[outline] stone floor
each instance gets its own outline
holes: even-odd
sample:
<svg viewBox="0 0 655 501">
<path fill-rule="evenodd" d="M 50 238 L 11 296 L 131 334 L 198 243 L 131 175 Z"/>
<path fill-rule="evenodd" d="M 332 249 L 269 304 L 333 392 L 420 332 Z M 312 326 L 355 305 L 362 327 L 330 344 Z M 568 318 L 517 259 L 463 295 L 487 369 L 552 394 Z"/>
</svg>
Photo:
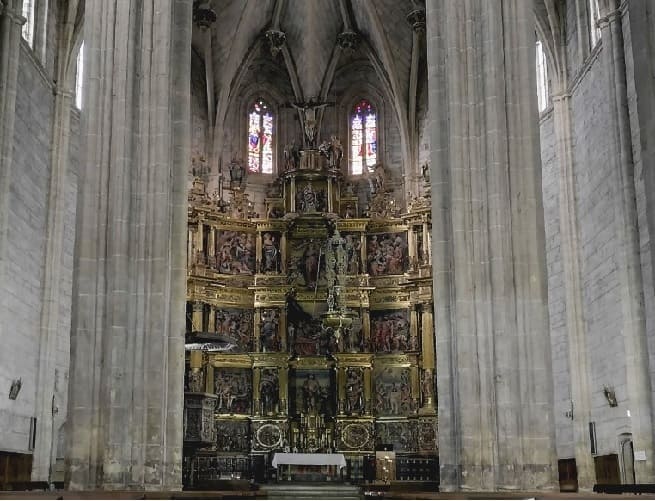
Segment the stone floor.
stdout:
<svg viewBox="0 0 655 501">
<path fill-rule="evenodd" d="M 175 499 L 324 499 L 379 499 L 452 500 L 456 499 L 471 500 L 499 500 L 503 499 L 514 500 L 522 500 L 571 499 L 614 500 L 637 499 L 642 500 L 655 499 L 655 495 L 609 495 L 589 493 L 559 492 L 462 492 L 446 493 L 399 490 L 384 491 L 374 490 L 369 487 L 361 487 L 339 484 L 276 484 L 261 486 L 260 490 L 200 491 L 164 492 L 150 491 L 146 492 L 142 491 L 0 491 L 0 499 L 33 500 L 81 500 L 104 499 L 112 500 Z"/>
</svg>

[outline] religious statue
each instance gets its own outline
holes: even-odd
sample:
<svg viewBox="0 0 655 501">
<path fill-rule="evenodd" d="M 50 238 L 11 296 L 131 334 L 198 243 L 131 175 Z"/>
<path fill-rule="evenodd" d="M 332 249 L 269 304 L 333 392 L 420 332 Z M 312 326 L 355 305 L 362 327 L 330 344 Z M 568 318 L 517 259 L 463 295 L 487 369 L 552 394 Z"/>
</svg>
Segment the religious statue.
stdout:
<svg viewBox="0 0 655 501">
<path fill-rule="evenodd" d="M 280 259 L 279 244 L 276 239 L 275 235 L 269 232 L 265 232 L 262 238 L 262 258 L 261 273 L 279 272 Z"/>
<path fill-rule="evenodd" d="M 425 163 L 421 168 L 421 173 L 424 183 L 429 184 L 430 182 L 430 167 L 428 163 Z"/>
<path fill-rule="evenodd" d="M 261 374 L 260 387 L 261 414 L 271 414 L 275 413 L 279 397 L 279 393 L 277 375 L 275 369 L 263 369 Z"/>
<path fill-rule="evenodd" d="M 243 187 L 243 183 L 245 179 L 245 169 L 239 160 L 234 159 L 229 163 L 230 185 L 230 189 L 237 189 Z"/>
<path fill-rule="evenodd" d="M 295 141 L 284 147 L 284 157 L 285 161 L 284 170 L 293 170 L 299 168 L 300 158 L 300 151 Z"/>
<path fill-rule="evenodd" d="M 310 99 L 309 103 L 299 104 L 292 103 L 292 106 L 298 110 L 301 118 L 305 141 L 306 146 L 312 148 L 316 146 L 316 137 L 318 132 L 319 120 L 317 112 L 327 106 L 327 103 L 318 103 Z"/>
<path fill-rule="evenodd" d="M 262 310 L 262 321 L 260 329 L 261 345 L 262 352 L 271 352 L 278 351 L 280 347 L 280 342 L 278 334 L 279 320 L 279 313 L 273 309 Z"/>
<path fill-rule="evenodd" d="M 303 408 L 304 412 L 309 413 L 318 412 L 321 396 L 321 389 L 320 385 L 316 379 L 314 374 L 309 374 L 303 384 L 302 390 L 303 402 Z"/>
<path fill-rule="evenodd" d="M 204 391 L 204 379 L 202 371 L 192 369 L 192 370 L 188 372 L 188 391 L 196 393 Z"/>
<path fill-rule="evenodd" d="M 429 368 L 423 371 L 422 378 L 422 387 L 423 401 L 423 405 L 425 405 L 432 400 L 433 394 L 433 377 L 432 372 Z"/>
</svg>

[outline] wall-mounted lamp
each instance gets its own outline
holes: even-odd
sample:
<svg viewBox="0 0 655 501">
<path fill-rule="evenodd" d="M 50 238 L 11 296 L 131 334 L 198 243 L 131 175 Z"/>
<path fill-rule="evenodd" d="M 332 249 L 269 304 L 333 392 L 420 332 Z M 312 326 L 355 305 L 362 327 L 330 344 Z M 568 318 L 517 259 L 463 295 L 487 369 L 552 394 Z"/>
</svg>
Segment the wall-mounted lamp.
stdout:
<svg viewBox="0 0 655 501">
<path fill-rule="evenodd" d="M 606 385 L 603 388 L 603 393 L 610 407 L 617 407 L 618 405 L 616 397 L 614 388 Z"/>
<path fill-rule="evenodd" d="M 9 399 L 12 400 L 16 400 L 22 386 L 22 380 L 23 379 L 19 378 L 13 380 L 10 388 L 9 395 Z"/>
<path fill-rule="evenodd" d="M 572 400 L 570 400 L 570 408 L 565 413 L 565 417 L 566 417 L 572 420 L 574 419 L 574 405 Z"/>
</svg>

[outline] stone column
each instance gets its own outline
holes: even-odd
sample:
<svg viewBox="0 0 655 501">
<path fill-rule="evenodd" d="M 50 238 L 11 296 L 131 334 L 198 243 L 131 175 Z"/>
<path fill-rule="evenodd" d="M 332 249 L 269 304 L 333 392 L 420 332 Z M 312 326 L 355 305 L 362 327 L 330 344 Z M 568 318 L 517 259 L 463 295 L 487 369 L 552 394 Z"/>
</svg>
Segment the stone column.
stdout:
<svg viewBox="0 0 655 501">
<path fill-rule="evenodd" d="M 559 167 L 559 200 L 561 248 L 566 300 L 566 322 L 568 338 L 571 396 L 575 409 L 573 416 L 573 433 L 575 457 L 579 491 L 591 491 L 595 482 L 595 469 L 590 450 L 590 442 L 588 424 L 591 420 L 591 400 L 587 359 L 588 355 L 584 320 L 579 239 L 577 209 L 575 193 L 575 177 L 573 169 L 573 156 L 571 122 L 571 96 L 562 88 L 562 93 L 553 96 L 553 110 Z"/>
<path fill-rule="evenodd" d="M 73 431 L 68 438 L 66 476 L 68 489 L 180 490 L 182 481 L 183 401 L 187 215 L 187 166 L 190 155 L 190 87 L 192 2 L 180 0 L 159 0 L 155 3 L 134 0 L 86 3 L 85 15 L 85 108 L 82 118 L 83 143 L 87 145 L 79 185 L 77 234 L 85 236 L 77 240 L 71 338 L 71 358 L 68 424 Z"/>
<path fill-rule="evenodd" d="M 366 237 L 366 233 L 362 231 L 360 238 L 360 254 L 361 268 L 360 273 L 365 274 L 367 273 L 367 260 Z"/>
<path fill-rule="evenodd" d="M 7 260 L 6 252 L 8 227 L 9 203 L 12 174 L 12 165 L 14 142 L 14 127 L 16 112 L 16 93 L 21 36 L 21 29 L 26 20 L 22 15 L 22 0 L 4 0 L 0 10 L 0 283 L 4 283 Z M 0 317 L 0 339 L 4 339 L 6 329 L 8 325 L 6 319 Z"/>
<path fill-rule="evenodd" d="M 634 167 L 632 152 L 632 132 L 630 126 L 626 80 L 626 69 L 621 14 L 618 0 L 603 0 L 599 2 L 601 18 L 599 23 L 603 43 L 602 60 L 607 77 L 606 86 L 609 101 L 608 120 L 610 129 L 608 162 L 612 162 L 614 177 L 611 184 L 617 189 L 617 215 L 615 219 L 617 240 L 623 244 L 617 247 L 618 255 L 616 260 L 620 284 L 619 297 L 622 305 L 623 317 L 622 333 L 625 349 L 626 387 L 631 415 L 630 420 L 634 451 L 645 451 L 646 460 L 634 462 L 636 483 L 655 483 L 654 442 L 652 412 L 653 399 L 650 376 L 646 324 L 643 300 L 643 282 L 640 257 L 640 242 L 635 198 Z"/>
<path fill-rule="evenodd" d="M 547 298 L 547 285 L 540 169 L 534 50 L 535 30 L 533 4 L 522 0 L 470 0 L 463 2 L 439 0 L 428 3 L 428 69 L 430 110 L 432 203 L 434 290 L 440 309 L 436 312 L 437 364 L 439 368 L 439 447 L 442 490 L 554 489 L 557 481 Z"/>
<path fill-rule="evenodd" d="M 60 303 L 60 288 L 62 277 L 62 266 L 61 262 L 64 242 L 64 222 L 67 200 L 65 194 L 70 165 L 69 147 L 70 143 L 70 119 L 74 96 L 72 90 L 74 86 L 77 67 L 77 52 L 74 48 L 76 24 L 79 2 L 75 0 L 68 3 L 62 22 L 57 24 L 58 55 L 55 70 L 58 84 L 54 89 L 54 113 L 52 123 L 51 148 L 50 154 L 51 172 L 48 189 L 47 210 L 46 244 L 43 281 L 43 298 L 40 323 L 39 358 L 36 404 L 37 431 L 32 466 L 32 481 L 51 481 L 52 467 L 56 461 L 56 441 L 58 429 L 64 424 L 65 412 L 53 414 L 53 407 L 62 407 L 66 389 L 57 384 L 57 356 L 60 333 L 59 319 Z M 45 30 L 36 25 L 34 51 L 39 53 Z M 44 4 L 38 4 L 35 19 L 44 21 Z"/>
</svg>

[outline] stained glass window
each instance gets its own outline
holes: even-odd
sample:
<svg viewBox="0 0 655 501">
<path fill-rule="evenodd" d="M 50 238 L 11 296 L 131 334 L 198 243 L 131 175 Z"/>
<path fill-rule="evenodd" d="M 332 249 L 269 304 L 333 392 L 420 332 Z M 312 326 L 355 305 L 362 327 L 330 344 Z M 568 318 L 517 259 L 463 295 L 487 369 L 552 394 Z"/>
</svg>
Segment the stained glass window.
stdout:
<svg viewBox="0 0 655 501">
<path fill-rule="evenodd" d="M 539 111 L 542 112 L 547 108 L 549 100 L 549 87 L 546 57 L 541 41 L 536 41 L 536 73 L 537 85 L 538 107 Z"/>
<path fill-rule="evenodd" d="M 84 57 L 84 41 L 82 41 L 79 51 L 77 59 L 76 86 L 75 84 L 75 103 L 77 108 L 80 109 L 82 108 L 82 89 L 84 69 L 83 65 Z"/>
<path fill-rule="evenodd" d="M 259 172 L 269 174 L 273 174 L 273 116 L 268 106 L 262 99 L 258 99 L 251 108 L 249 114 L 248 141 L 248 168 L 250 172 Z"/>
<path fill-rule="evenodd" d="M 600 19 L 599 5 L 598 0 L 589 0 L 589 7 L 590 37 L 591 47 L 594 48 L 599 41 L 601 37 L 601 30 L 598 25 L 599 17 Z"/>
<path fill-rule="evenodd" d="M 377 162 L 377 116 L 374 108 L 367 100 L 363 100 L 355 105 L 351 117 L 351 175 L 361 175 L 364 171 L 364 165 L 371 171 Z"/>
<path fill-rule="evenodd" d="M 35 4 L 34 0 L 24 0 L 22 7 L 22 15 L 26 18 L 26 22 L 22 27 L 22 37 L 26 40 L 30 47 L 33 47 L 34 35 L 34 24 Z"/>
</svg>

